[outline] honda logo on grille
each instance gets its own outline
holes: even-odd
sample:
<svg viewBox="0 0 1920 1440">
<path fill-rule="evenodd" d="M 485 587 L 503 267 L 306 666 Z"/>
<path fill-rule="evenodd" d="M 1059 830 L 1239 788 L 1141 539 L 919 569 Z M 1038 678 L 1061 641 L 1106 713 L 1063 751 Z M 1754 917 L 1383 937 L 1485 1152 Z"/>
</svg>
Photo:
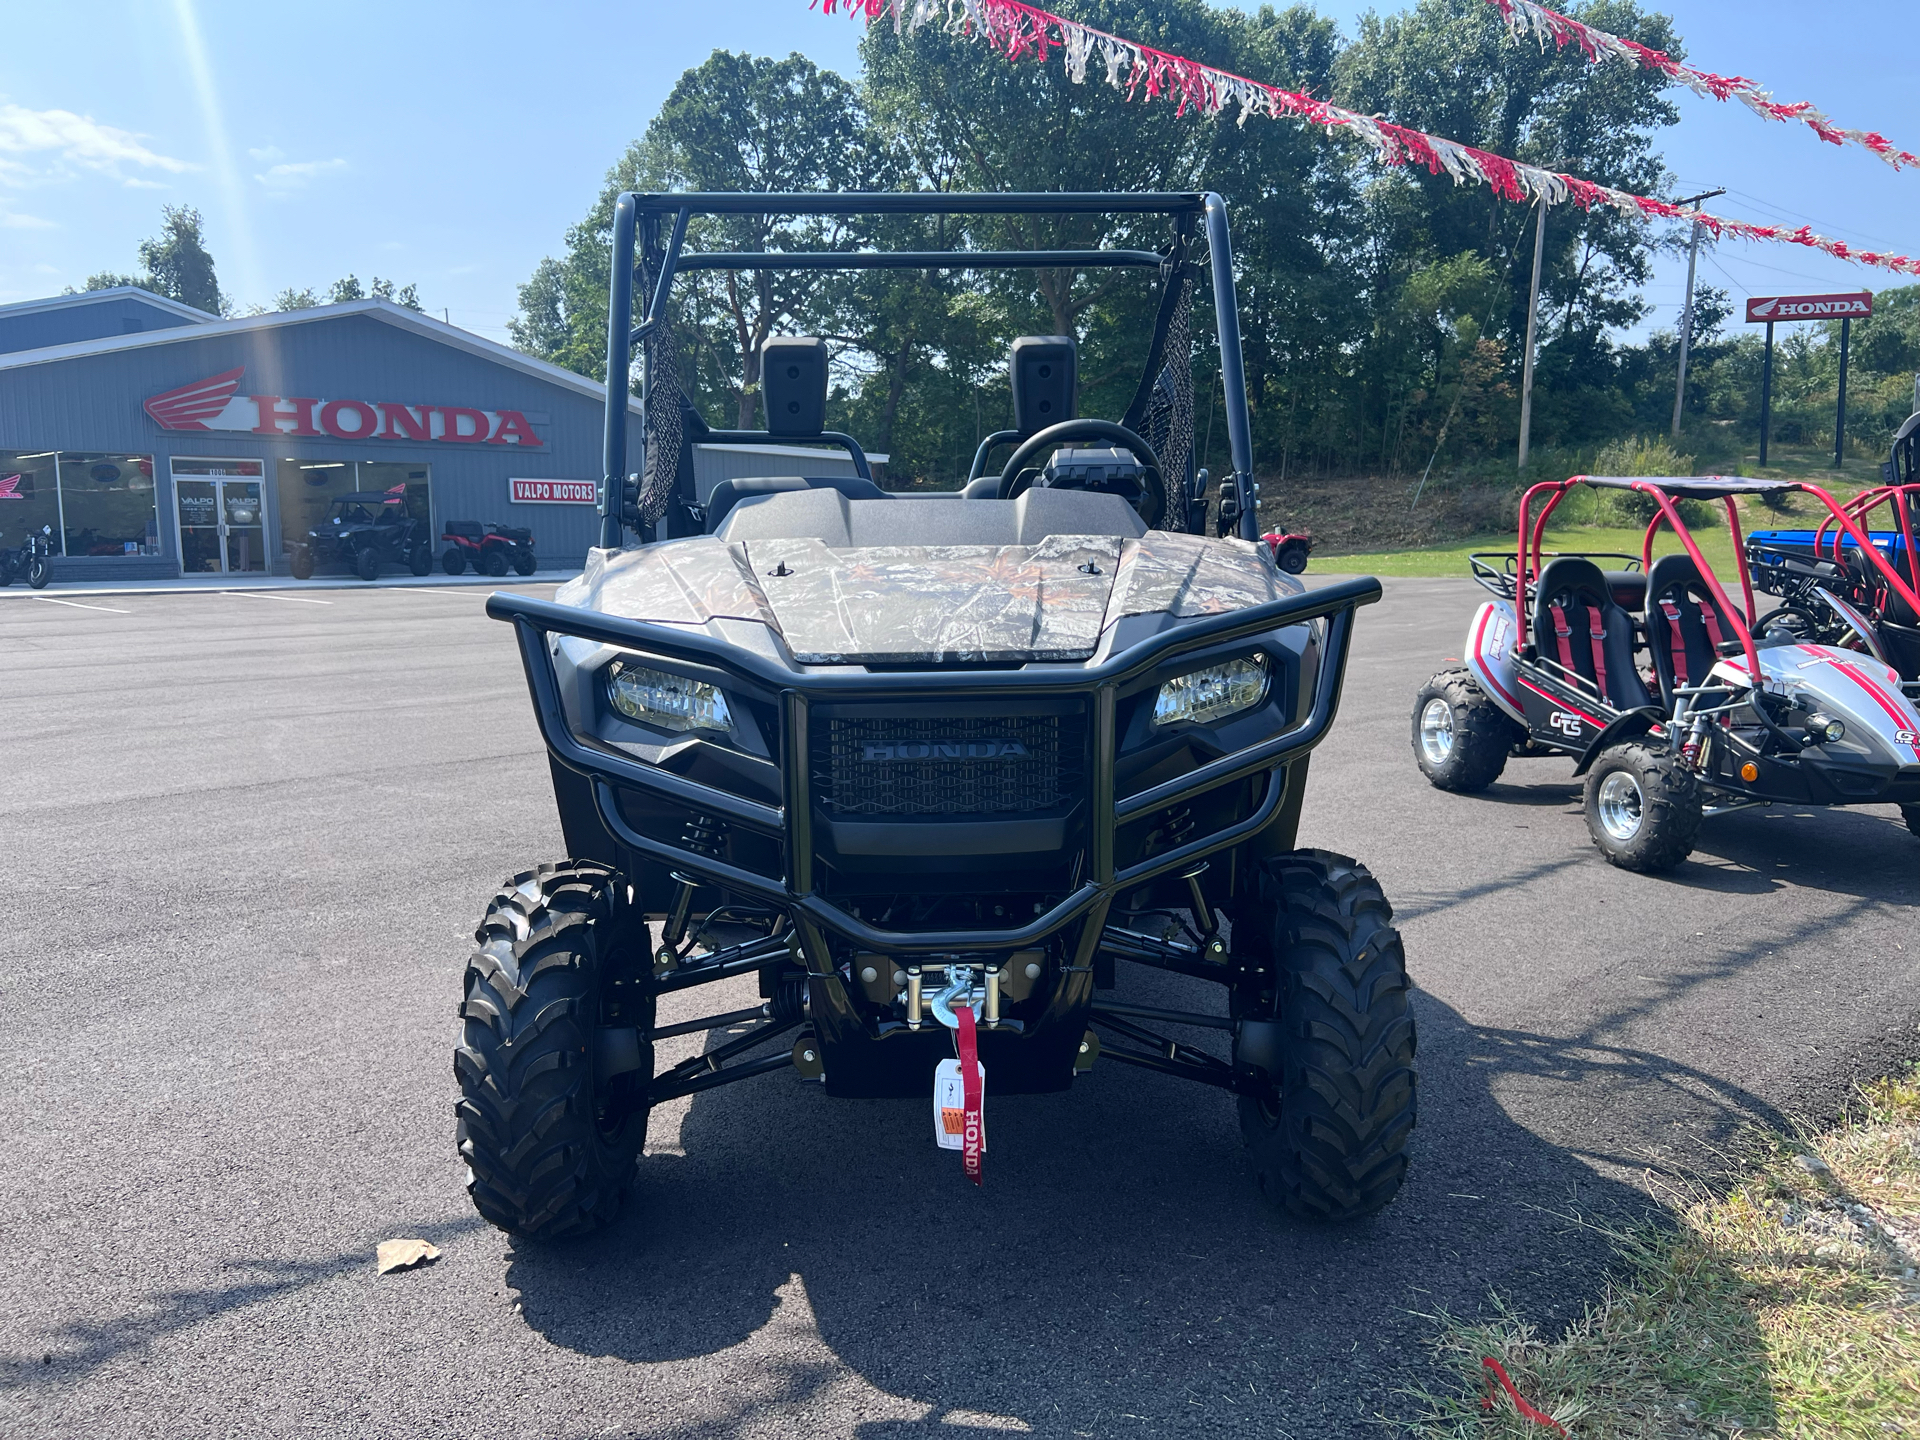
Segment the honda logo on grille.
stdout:
<svg viewBox="0 0 1920 1440">
<path fill-rule="evenodd" d="M 862 759 L 866 761 L 889 761 L 993 759 L 1029 756 L 1030 752 L 1022 742 L 1009 739 L 982 739 L 966 741 L 918 741 L 863 744 Z"/>
</svg>

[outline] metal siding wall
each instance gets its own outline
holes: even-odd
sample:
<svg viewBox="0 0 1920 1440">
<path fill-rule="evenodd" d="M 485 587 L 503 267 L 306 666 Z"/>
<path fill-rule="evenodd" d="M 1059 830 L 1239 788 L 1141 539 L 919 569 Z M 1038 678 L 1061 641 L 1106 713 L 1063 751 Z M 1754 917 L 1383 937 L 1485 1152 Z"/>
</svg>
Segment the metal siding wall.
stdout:
<svg viewBox="0 0 1920 1440">
<path fill-rule="evenodd" d="M 166 553 L 177 560 L 172 490 L 166 462 L 173 456 L 318 460 L 361 460 L 430 465 L 434 526 L 455 518 L 531 526 L 542 565 L 579 565 L 598 536 L 598 515 L 591 505 L 509 504 L 508 477 L 599 480 L 603 415 L 600 401 L 536 376 L 419 336 L 366 315 L 353 315 L 281 326 L 265 331 L 178 341 L 0 371 L 0 448 L 91 450 L 155 455 L 159 528 Z M 543 446 L 401 442 L 162 430 L 141 408 L 146 397 L 244 365 L 241 393 L 510 409 L 545 413 L 549 420 L 534 426 Z M 277 494 L 269 464 L 267 521 L 271 537 L 279 534 Z"/>
<path fill-rule="evenodd" d="M 124 335 L 126 321 L 138 321 L 142 331 L 158 331 L 193 323 L 178 314 L 131 297 L 122 297 L 11 316 L 0 314 L 0 354 Z"/>
</svg>

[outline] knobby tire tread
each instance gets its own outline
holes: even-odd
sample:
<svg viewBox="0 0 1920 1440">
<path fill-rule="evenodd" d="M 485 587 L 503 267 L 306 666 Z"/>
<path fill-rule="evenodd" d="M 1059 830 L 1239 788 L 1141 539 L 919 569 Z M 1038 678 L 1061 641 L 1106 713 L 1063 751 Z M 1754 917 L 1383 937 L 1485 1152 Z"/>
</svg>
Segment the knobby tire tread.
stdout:
<svg viewBox="0 0 1920 1440">
<path fill-rule="evenodd" d="M 1306 850 L 1267 858 L 1258 874 L 1258 916 L 1267 928 L 1274 968 L 1271 989 L 1256 1007 L 1281 1021 L 1285 1038 L 1277 1104 L 1244 1096 L 1238 1104 L 1262 1192 L 1300 1217 L 1331 1221 L 1355 1219 L 1381 1209 L 1398 1192 L 1407 1168 L 1406 1144 L 1417 1118 L 1416 1031 L 1401 937 L 1392 923 L 1392 906 L 1365 865 L 1328 851 Z"/>
<path fill-rule="evenodd" d="M 1614 866 L 1641 873 L 1656 873 L 1674 868 L 1691 855 L 1704 817 L 1698 779 L 1668 752 L 1638 740 L 1610 746 L 1589 771 L 1582 805 L 1594 843 Z M 1643 797 L 1643 820 L 1639 833 L 1627 844 L 1603 838 L 1596 810 L 1599 787 L 1606 774 L 1617 768 L 1630 768 L 1638 779 Z"/>
<path fill-rule="evenodd" d="M 493 899 L 475 932 L 477 948 L 468 963 L 460 1012 L 464 1033 L 453 1062 L 462 1095 L 457 1105 L 459 1151 L 470 1169 L 469 1194 L 482 1216 L 503 1229 L 543 1240 L 585 1233 L 609 1223 L 622 1205 L 646 1128 L 644 1107 L 609 1136 L 596 1115 L 594 1068 L 595 1029 L 600 1017 L 602 972 L 611 958 L 617 897 L 612 873 L 591 861 L 542 866 L 511 878 Z"/>
<path fill-rule="evenodd" d="M 1431 678 L 1418 694 L 1413 712 L 1412 745 L 1421 768 L 1434 787 L 1458 793 L 1472 793 L 1484 790 L 1502 774 L 1513 747 L 1526 739 L 1525 731 L 1487 696 L 1469 669 L 1463 666 L 1447 668 Z M 1453 709 L 1454 741 L 1449 766 L 1437 773 L 1428 767 L 1420 745 L 1420 718 L 1429 700 L 1436 697 L 1446 699 Z"/>
</svg>

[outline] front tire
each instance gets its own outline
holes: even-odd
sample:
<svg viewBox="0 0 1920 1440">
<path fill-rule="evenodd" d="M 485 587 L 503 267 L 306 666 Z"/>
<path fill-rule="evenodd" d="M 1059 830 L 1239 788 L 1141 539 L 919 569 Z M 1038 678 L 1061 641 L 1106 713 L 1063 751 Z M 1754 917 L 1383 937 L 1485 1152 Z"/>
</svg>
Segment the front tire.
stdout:
<svg viewBox="0 0 1920 1440">
<path fill-rule="evenodd" d="M 1436 788 L 1463 793 L 1482 791 L 1500 776 L 1514 747 L 1527 739 L 1523 728 L 1489 699 L 1466 667 L 1439 671 L 1417 694 L 1413 710 L 1411 740 L 1418 767 Z"/>
<path fill-rule="evenodd" d="M 1259 1186 L 1268 1200 L 1305 1219 L 1352 1220 L 1381 1209 L 1398 1192 L 1407 1168 L 1405 1147 L 1417 1116 L 1416 1034 L 1402 944 L 1385 894 L 1364 865 L 1330 852 L 1306 850 L 1264 858 L 1255 875 L 1254 899 L 1235 916 L 1235 947 L 1251 964 L 1234 994 L 1236 1068 L 1256 1075 L 1263 1088 L 1238 1102 L 1241 1127 Z"/>
<path fill-rule="evenodd" d="M 1648 874 L 1668 870 L 1685 860 L 1693 848 L 1703 816 L 1703 805 L 1697 778 L 1669 752 L 1635 740 L 1609 747 L 1594 763 L 1586 778 L 1583 807 L 1591 838 L 1610 863 L 1627 870 Z"/>
<path fill-rule="evenodd" d="M 568 861 L 515 876 L 496 896 L 476 932 L 478 947 L 467 964 L 461 1013 L 465 1033 L 453 1061 L 462 1096 L 456 1107 L 459 1151 L 469 1167 L 468 1194 L 482 1216 L 501 1229 L 541 1240 L 585 1233 L 608 1223 L 620 1209 L 647 1131 L 646 1091 L 652 1072 L 651 1043 L 639 1039 L 640 1068 L 602 1079 L 597 1066 L 600 1031 L 633 1025 L 644 1038 L 654 1022 L 644 928 L 628 906 L 626 885 L 596 862 Z"/>
<path fill-rule="evenodd" d="M 507 558 L 496 549 L 486 553 L 480 562 L 479 567 L 485 575 L 494 578 L 504 577 L 508 572 L 509 567 Z"/>
<path fill-rule="evenodd" d="M 27 580 L 31 589 L 44 589 L 50 580 L 50 562 L 44 557 L 37 555 L 30 561 L 27 572 Z"/>
<path fill-rule="evenodd" d="M 292 551 L 289 558 L 290 573 L 294 578 L 300 580 L 310 579 L 314 572 L 314 559 L 311 550 L 303 548 Z"/>
<path fill-rule="evenodd" d="M 535 558 L 531 553 L 522 551 L 515 554 L 512 563 L 512 567 L 515 573 L 523 578 L 533 575 L 536 569 L 536 563 Z"/>
<path fill-rule="evenodd" d="M 381 566 L 378 553 L 370 547 L 359 551 L 355 558 L 355 570 L 359 578 L 369 582 L 377 579 Z"/>
<path fill-rule="evenodd" d="M 448 576 L 458 576 L 462 574 L 466 567 L 465 559 L 458 549 L 449 547 L 443 554 L 441 560 L 442 568 Z"/>
<path fill-rule="evenodd" d="M 1282 546 L 1277 557 L 1279 568 L 1288 574 L 1297 575 L 1304 573 L 1308 566 L 1309 552 L 1306 546 L 1297 542 Z"/>
<path fill-rule="evenodd" d="M 411 555 L 409 567 L 414 577 L 425 577 L 431 573 L 434 562 L 431 550 L 424 545 L 416 547 Z"/>
</svg>

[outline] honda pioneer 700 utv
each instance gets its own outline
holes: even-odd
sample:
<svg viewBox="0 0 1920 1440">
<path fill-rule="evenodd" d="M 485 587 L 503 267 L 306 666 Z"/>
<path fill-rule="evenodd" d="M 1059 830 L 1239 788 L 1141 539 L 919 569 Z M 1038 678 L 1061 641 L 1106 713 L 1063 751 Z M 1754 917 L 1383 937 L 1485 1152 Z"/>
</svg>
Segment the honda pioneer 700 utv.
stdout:
<svg viewBox="0 0 1920 1440">
<path fill-rule="evenodd" d="M 458 1140 L 475 1206 L 495 1225 L 531 1236 L 563 1235 L 602 1225 L 620 1206 L 654 1105 L 777 1070 L 822 1083 L 828 1096 L 934 1098 L 934 1138 L 980 1176 L 983 1073 L 995 1096 L 1061 1091 L 1107 1063 L 1136 1065 L 1233 1094 L 1259 1186 L 1277 1203 L 1309 1218 L 1363 1216 L 1397 1192 L 1415 1112 L 1414 1032 L 1402 946 L 1381 888 L 1355 860 L 1295 845 L 1310 752 L 1334 721 L 1357 608 L 1381 595 L 1371 578 L 1304 591 L 1257 542 L 1248 422 L 1224 203 L 1213 194 L 623 194 L 615 208 L 602 544 L 552 602 L 497 593 L 487 611 L 515 628 L 552 771 L 569 857 L 509 879 L 484 914 L 464 983 Z M 671 323 L 673 282 L 693 271 L 1138 269 L 1157 304 L 1137 393 L 1119 419 L 1077 418 L 1075 341 L 1029 336 L 1011 342 L 1012 429 L 986 441 L 1013 448 L 1002 469 L 952 493 L 891 493 L 874 483 L 858 441 L 825 428 L 829 358 L 821 340 L 775 336 L 764 347 L 765 432 L 711 431 L 682 392 Z M 693 252 L 690 216 L 828 216 L 857 236 L 866 216 L 921 227 L 940 248 Z M 1233 466 L 1209 537 L 1204 472 L 1193 471 L 1191 303 L 1210 276 Z M 1140 248 L 955 249 L 999 216 L 1098 218 Z M 1185 1011 L 1127 1001 L 1123 962 L 1217 983 L 1220 1005 Z M 663 996 L 753 973 L 761 1003 L 674 1024 L 657 1017 Z M 695 489 L 691 447 L 699 440 L 774 447 L 765 474 Z M 781 475 L 804 443 L 844 449 L 856 476 Z M 751 1024 L 681 1064 L 655 1066 L 658 1041 Z M 638 473 L 627 475 L 630 349 L 641 345 Z M 1085 461 L 1088 447 L 1124 449 L 1138 464 Z"/>
</svg>

